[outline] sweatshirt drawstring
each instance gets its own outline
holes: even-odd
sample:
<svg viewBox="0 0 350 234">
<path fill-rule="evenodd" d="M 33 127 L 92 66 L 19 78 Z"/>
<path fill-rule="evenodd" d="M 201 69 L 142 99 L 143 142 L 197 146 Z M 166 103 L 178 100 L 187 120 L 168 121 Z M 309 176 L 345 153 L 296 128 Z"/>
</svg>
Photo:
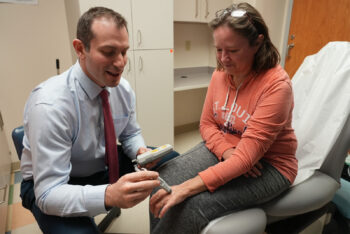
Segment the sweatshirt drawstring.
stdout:
<svg viewBox="0 0 350 234">
<path fill-rule="evenodd" d="M 241 86 L 243 82 L 241 82 L 237 88 L 234 100 L 231 106 L 230 112 L 229 113 L 224 124 L 225 127 L 227 127 L 231 114 L 232 116 L 233 109 L 236 104 L 236 102 L 238 94 L 239 89 Z M 230 85 L 228 88 L 226 99 L 224 106 L 222 110 L 226 110 L 226 107 L 228 100 L 230 89 Z"/>
<path fill-rule="evenodd" d="M 225 111 L 229 96 L 230 86 L 228 86 L 228 88 L 226 98 L 225 103 L 222 108 L 222 111 Z"/>
</svg>

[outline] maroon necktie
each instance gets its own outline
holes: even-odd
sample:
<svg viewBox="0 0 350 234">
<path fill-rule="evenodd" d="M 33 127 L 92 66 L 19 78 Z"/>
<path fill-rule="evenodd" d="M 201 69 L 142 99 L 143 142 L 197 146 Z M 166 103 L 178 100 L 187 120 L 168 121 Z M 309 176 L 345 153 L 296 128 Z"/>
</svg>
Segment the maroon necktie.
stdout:
<svg viewBox="0 0 350 234">
<path fill-rule="evenodd" d="M 117 181 L 119 177 L 119 171 L 118 156 L 116 140 L 116 136 L 110 107 L 108 99 L 108 94 L 107 90 L 103 89 L 100 94 L 102 101 L 104 118 L 104 122 L 105 144 L 105 161 L 109 168 L 109 179 L 110 183 L 113 183 Z"/>
</svg>

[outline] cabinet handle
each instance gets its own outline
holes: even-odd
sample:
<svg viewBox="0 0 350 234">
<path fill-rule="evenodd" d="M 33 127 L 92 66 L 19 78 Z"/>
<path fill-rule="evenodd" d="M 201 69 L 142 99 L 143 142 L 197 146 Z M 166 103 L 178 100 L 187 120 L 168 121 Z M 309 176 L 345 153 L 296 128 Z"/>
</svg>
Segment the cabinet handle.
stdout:
<svg viewBox="0 0 350 234">
<path fill-rule="evenodd" d="M 0 190 L 6 190 L 4 192 L 2 201 L 0 201 L 0 204 L 2 204 L 6 202 L 6 194 L 8 185 L 6 183 L 6 185 L 1 187 Z"/>
<path fill-rule="evenodd" d="M 139 58 L 139 71 L 142 71 L 143 69 L 143 60 L 141 56 Z"/>
<path fill-rule="evenodd" d="M 199 17 L 198 16 L 198 0 L 196 0 L 195 3 L 195 18 Z"/>
<path fill-rule="evenodd" d="M 141 31 L 139 29 L 137 32 L 137 38 L 138 46 L 140 46 L 142 41 L 141 35 Z"/>
<path fill-rule="evenodd" d="M 128 67 L 127 72 L 130 72 L 131 70 L 131 61 L 129 57 L 128 60 Z"/>
<path fill-rule="evenodd" d="M 207 18 L 209 14 L 209 5 L 208 0 L 204 1 L 206 2 L 206 11 L 205 18 Z"/>
</svg>

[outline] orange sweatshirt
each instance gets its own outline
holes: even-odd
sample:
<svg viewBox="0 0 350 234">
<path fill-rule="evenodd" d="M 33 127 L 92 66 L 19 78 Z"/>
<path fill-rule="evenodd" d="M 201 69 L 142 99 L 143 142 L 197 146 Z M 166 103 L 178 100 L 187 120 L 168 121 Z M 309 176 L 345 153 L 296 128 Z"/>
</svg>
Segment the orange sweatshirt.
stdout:
<svg viewBox="0 0 350 234">
<path fill-rule="evenodd" d="M 209 191 L 212 191 L 231 180 L 242 175 L 251 170 L 262 157 L 273 166 L 292 183 L 297 175 L 297 160 L 295 156 L 297 145 L 297 140 L 291 125 L 294 102 L 291 83 L 287 74 L 280 65 L 257 76 L 246 78 L 237 90 L 232 79 L 227 73 L 220 71 L 214 71 L 207 93 L 200 122 L 200 133 L 208 149 L 216 155 L 221 162 L 224 151 L 230 148 L 235 148 L 233 155 L 228 159 L 217 164 L 199 173 Z"/>
</svg>

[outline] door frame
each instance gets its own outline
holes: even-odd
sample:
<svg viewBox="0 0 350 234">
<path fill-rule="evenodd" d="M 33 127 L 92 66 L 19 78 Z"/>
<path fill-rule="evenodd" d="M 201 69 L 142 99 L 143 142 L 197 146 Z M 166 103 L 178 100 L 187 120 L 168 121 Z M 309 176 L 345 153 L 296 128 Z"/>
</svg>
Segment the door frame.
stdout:
<svg viewBox="0 0 350 234">
<path fill-rule="evenodd" d="M 288 47 L 289 32 L 290 28 L 292 13 L 293 6 L 294 0 L 287 0 L 287 5 L 285 23 L 284 32 L 282 38 L 283 36 L 283 43 L 281 57 L 281 65 L 284 69 L 285 64 Z"/>
</svg>

